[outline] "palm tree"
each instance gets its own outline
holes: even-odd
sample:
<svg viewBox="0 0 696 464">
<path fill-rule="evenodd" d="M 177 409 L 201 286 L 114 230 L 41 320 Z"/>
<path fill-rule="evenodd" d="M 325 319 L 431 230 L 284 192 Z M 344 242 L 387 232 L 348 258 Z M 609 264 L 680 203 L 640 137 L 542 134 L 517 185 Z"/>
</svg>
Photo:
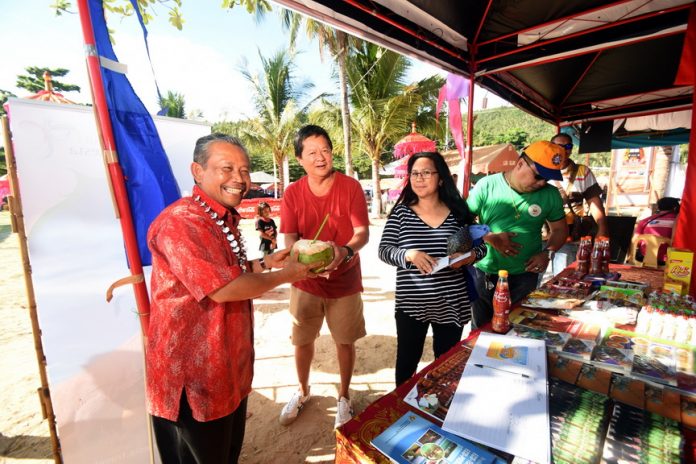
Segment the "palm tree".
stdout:
<svg viewBox="0 0 696 464">
<path fill-rule="evenodd" d="M 264 75 L 252 74 L 245 65 L 240 69 L 245 78 L 251 83 L 254 90 L 254 101 L 259 117 L 249 121 L 250 126 L 245 135 L 260 145 L 265 145 L 272 153 L 275 161 L 279 167 L 284 166 L 287 154 L 291 149 L 292 139 L 299 123 L 299 118 L 314 100 L 310 101 L 304 108 L 299 108 L 297 101 L 305 95 L 307 91 L 314 86 L 308 82 L 297 82 L 294 76 L 293 54 L 285 50 L 280 50 L 268 59 L 259 53 Z M 279 169 L 281 194 L 288 181 L 283 168 Z"/>
<path fill-rule="evenodd" d="M 341 100 L 341 113 L 343 132 L 343 141 L 345 157 L 345 174 L 353 176 L 353 170 L 351 156 L 352 143 L 351 138 L 351 122 L 349 100 L 349 92 L 346 60 L 352 46 L 359 44 L 361 40 L 323 23 L 305 17 L 306 33 L 308 38 L 318 40 L 320 56 L 323 60 L 323 49 L 328 50 L 338 66 L 338 72 Z M 294 43 L 296 32 L 299 27 L 302 16 L 291 12 L 287 9 L 282 15 L 283 22 L 291 31 L 291 43 Z"/>
<path fill-rule="evenodd" d="M 410 123 L 415 116 L 422 99 L 418 92 L 418 85 L 405 86 L 404 79 L 410 63 L 404 56 L 367 42 L 362 42 L 358 47 L 352 50 L 347 59 L 347 73 L 351 92 L 350 97 L 353 105 L 352 120 L 352 128 L 360 143 L 360 149 L 368 155 L 372 161 L 373 198 L 372 209 L 374 215 L 381 211 L 381 202 L 379 174 L 380 158 L 388 144 L 394 142 L 407 131 Z"/>
<path fill-rule="evenodd" d="M 343 132 L 343 142 L 345 157 L 345 174 L 353 176 L 353 170 L 351 156 L 352 143 L 351 138 L 351 124 L 346 64 L 346 60 L 352 44 L 359 43 L 360 39 L 350 36 L 344 32 L 281 7 L 279 14 L 283 27 L 290 32 L 289 45 L 289 50 L 294 51 L 297 35 L 303 20 L 305 20 L 307 38 L 318 40 L 320 55 L 325 48 L 327 49 L 338 65 L 338 73 L 341 97 L 341 112 Z M 247 12 L 254 14 L 257 21 L 262 20 L 267 12 L 272 11 L 270 6 L 266 0 L 223 0 L 223 7 L 232 8 L 237 4 L 246 8 Z"/>
<path fill-rule="evenodd" d="M 158 103 L 164 115 L 175 118 L 186 119 L 185 102 L 183 94 L 171 91 L 167 91 L 167 95 L 164 97 L 160 96 Z"/>
</svg>

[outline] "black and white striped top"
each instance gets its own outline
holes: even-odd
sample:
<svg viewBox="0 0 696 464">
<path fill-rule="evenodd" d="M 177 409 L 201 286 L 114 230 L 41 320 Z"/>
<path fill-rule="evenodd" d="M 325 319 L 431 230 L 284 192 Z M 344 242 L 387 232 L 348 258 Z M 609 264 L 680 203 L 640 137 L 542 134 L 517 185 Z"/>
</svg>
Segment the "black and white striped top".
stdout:
<svg viewBox="0 0 696 464">
<path fill-rule="evenodd" d="M 455 270 L 448 267 L 430 275 L 422 275 L 415 265 L 406 262 L 405 255 L 408 249 L 416 249 L 427 253 L 434 258 L 446 257 L 447 239 L 460 228 L 451 212 L 443 223 L 435 229 L 424 223 L 410 207 L 400 204 L 395 206 L 385 225 L 379 247 L 379 258 L 386 263 L 397 267 L 395 307 L 396 311 L 402 311 L 417 320 L 425 322 L 464 325 L 471 319 L 471 305 L 469 296 L 465 269 Z"/>
</svg>

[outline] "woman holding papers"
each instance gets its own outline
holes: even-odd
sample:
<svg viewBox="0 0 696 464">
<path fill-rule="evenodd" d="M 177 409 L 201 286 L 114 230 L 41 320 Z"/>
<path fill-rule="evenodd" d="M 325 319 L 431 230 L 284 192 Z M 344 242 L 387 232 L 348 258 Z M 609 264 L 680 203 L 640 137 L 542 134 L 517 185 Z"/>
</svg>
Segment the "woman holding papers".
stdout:
<svg viewBox="0 0 696 464">
<path fill-rule="evenodd" d="M 447 257 L 448 239 L 462 228 L 472 223 L 473 218 L 458 191 L 443 157 L 438 152 L 423 152 L 412 155 L 408 162 L 408 182 L 388 217 L 379 246 L 379 257 L 386 263 L 397 267 L 395 307 L 397 334 L 396 383 L 400 385 L 414 374 L 421 357 L 428 327 L 432 326 L 435 358 L 440 356 L 460 341 L 464 325 L 471 319 L 471 302 L 475 297 L 470 275 L 465 267 L 486 255 L 486 247 L 483 243 L 473 248 L 469 256 L 456 263 L 438 270 L 437 261 Z M 455 253 L 449 258 L 454 258 L 462 254 Z"/>
</svg>

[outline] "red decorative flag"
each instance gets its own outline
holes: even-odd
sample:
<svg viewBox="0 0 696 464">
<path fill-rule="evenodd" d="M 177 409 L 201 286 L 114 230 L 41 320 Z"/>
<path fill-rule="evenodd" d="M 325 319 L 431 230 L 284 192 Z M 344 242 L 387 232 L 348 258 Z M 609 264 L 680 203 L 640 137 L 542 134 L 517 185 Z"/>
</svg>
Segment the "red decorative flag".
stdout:
<svg viewBox="0 0 696 464">
<path fill-rule="evenodd" d="M 690 136 L 690 143 L 685 183 L 673 244 L 676 248 L 684 248 L 696 252 L 696 236 L 693 232 L 696 228 L 696 199 L 694 195 L 694 188 L 688 187 L 696 184 L 696 92 L 693 92 L 692 116 Z M 692 5 L 683 47 L 680 64 L 675 81 L 675 85 L 688 85 L 696 87 L 696 5 Z M 692 273 L 692 277 L 690 289 L 690 294 L 696 297 L 696 273 Z"/>
</svg>

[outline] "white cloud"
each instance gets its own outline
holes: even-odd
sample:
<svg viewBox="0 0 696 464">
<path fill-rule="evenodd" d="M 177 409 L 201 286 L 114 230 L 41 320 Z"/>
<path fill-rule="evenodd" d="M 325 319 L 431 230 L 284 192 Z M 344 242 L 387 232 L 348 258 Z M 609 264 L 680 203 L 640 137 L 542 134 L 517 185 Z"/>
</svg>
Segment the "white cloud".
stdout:
<svg viewBox="0 0 696 464">
<path fill-rule="evenodd" d="M 230 58 L 209 47 L 198 44 L 186 37 L 171 35 L 161 35 L 150 38 L 150 48 L 155 75 L 161 92 L 165 95 L 168 90 L 183 94 L 187 111 L 196 109 L 202 111 L 206 120 L 236 119 L 245 114 L 250 114 L 254 111 L 249 97 L 250 91 L 247 83 L 231 62 Z M 129 67 L 128 77 L 137 93 L 151 112 L 158 112 L 156 92 L 152 75 L 143 44 L 142 37 L 130 36 L 119 36 L 116 51 L 120 61 L 125 62 Z"/>
</svg>

